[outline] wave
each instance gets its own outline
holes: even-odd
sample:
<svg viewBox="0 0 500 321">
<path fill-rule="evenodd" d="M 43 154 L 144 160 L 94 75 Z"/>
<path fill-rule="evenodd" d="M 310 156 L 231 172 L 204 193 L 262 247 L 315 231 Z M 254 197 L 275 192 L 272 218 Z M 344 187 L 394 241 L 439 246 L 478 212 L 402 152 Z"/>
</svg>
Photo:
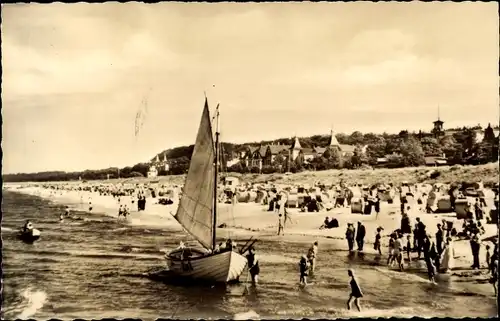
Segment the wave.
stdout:
<svg viewBox="0 0 500 321">
<path fill-rule="evenodd" d="M 4 227 L 1 227 L 1 231 L 11 232 L 12 231 L 16 231 L 12 228 Z"/>
<path fill-rule="evenodd" d="M 256 320 L 260 318 L 259 314 L 252 310 L 250 310 L 246 312 L 237 313 L 233 315 L 233 320 Z"/>
<path fill-rule="evenodd" d="M 391 278 L 394 278 L 399 280 L 408 281 L 412 281 L 432 284 L 432 282 L 428 280 L 427 275 L 423 270 L 408 272 L 410 271 L 406 271 L 392 270 L 386 267 L 375 267 L 375 270 L 384 274 Z"/>
<path fill-rule="evenodd" d="M 138 253 L 136 251 L 132 251 L 127 253 L 119 252 L 110 252 L 88 251 L 77 251 L 73 250 L 61 251 L 53 250 L 55 251 L 36 251 L 31 253 L 39 255 L 62 256 L 76 257 L 95 258 L 133 258 L 139 260 L 157 260 L 162 258 L 162 256 L 158 254 Z"/>
<path fill-rule="evenodd" d="M 380 317 L 385 318 L 391 317 L 412 318 L 416 315 L 426 318 L 425 312 L 421 311 L 417 311 L 420 310 L 415 308 L 409 307 L 401 307 L 389 309 L 378 309 L 369 307 L 368 309 L 364 309 L 360 312 L 356 310 L 346 310 L 345 315 L 349 317 L 349 318 L 354 317 L 362 317 L 366 318 L 373 317 Z M 426 316 L 428 317 L 432 317 L 432 313 Z M 353 309 L 357 309 L 353 305 Z M 429 313 L 431 311 L 426 311 Z"/>
<path fill-rule="evenodd" d="M 39 291 L 34 291 L 28 287 L 21 294 L 22 298 L 23 298 L 18 307 L 15 307 L 22 309 L 22 312 L 15 318 L 20 319 L 26 319 L 34 315 L 38 311 L 42 308 L 47 301 L 47 294 L 43 291 L 37 290 Z"/>
</svg>

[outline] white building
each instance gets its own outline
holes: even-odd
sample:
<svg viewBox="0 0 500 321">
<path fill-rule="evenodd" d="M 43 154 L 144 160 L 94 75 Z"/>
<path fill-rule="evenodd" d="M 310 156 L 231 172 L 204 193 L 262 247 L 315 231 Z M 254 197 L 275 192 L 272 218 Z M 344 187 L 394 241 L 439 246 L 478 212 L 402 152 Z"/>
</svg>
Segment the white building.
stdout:
<svg viewBox="0 0 500 321">
<path fill-rule="evenodd" d="M 147 177 L 150 178 L 154 178 L 158 176 L 158 171 L 155 165 L 151 165 L 147 174 Z"/>
</svg>

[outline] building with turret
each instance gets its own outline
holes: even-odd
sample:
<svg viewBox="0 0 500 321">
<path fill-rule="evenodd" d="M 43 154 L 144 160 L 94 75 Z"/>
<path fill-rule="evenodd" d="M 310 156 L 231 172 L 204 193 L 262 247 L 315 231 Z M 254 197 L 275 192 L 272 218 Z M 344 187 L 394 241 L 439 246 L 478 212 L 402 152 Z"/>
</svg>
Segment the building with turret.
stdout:
<svg viewBox="0 0 500 321">
<path fill-rule="evenodd" d="M 156 155 L 155 159 L 150 162 L 150 165 L 147 176 L 150 178 L 153 178 L 158 176 L 160 171 L 164 170 L 162 171 L 168 172 L 170 168 L 166 155 L 166 153 L 164 153 L 161 161 L 159 155 Z"/>
<path fill-rule="evenodd" d="M 261 170 L 263 166 L 272 166 L 276 164 L 276 160 L 279 158 L 281 164 L 288 164 L 296 161 L 299 159 L 306 163 L 311 161 L 315 158 L 323 155 L 328 150 L 336 149 L 344 157 L 350 157 L 354 152 L 356 146 L 345 144 L 340 144 L 335 136 L 335 133 L 331 129 L 329 143 L 326 147 L 313 146 L 312 148 L 306 148 L 302 146 L 298 137 L 294 136 L 292 145 L 274 144 L 255 146 L 243 146 L 238 150 L 239 162 L 243 165 L 249 167 L 257 167 Z M 364 152 L 366 151 L 366 146 L 363 146 L 361 150 Z M 233 159 L 232 163 L 236 163 Z"/>
</svg>

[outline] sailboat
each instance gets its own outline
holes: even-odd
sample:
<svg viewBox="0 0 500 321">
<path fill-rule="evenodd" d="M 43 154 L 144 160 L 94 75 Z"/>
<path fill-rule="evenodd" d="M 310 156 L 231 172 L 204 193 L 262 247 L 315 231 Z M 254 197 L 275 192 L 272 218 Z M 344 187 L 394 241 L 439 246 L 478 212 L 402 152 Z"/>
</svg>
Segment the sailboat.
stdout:
<svg viewBox="0 0 500 321">
<path fill-rule="evenodd" d="M 182 226 L 190 234 L 200 243 L 202 247 L 188 246 L 181 246 L 166 255 L 167 265 L 169 272 L 176 276 L 219 283 L 225 283 L 237 281 L 247 265 L 246 258 L 234 250 L 216 251 L 217 196 L 219 154 L 218 111 L 216 116 L 217 128 L 214 142 L 212 127 L 207 99 L 205 96 L 205 103 L 199 128 L 188 172 L 177 211 L 174 217 Z"/>
</svg>

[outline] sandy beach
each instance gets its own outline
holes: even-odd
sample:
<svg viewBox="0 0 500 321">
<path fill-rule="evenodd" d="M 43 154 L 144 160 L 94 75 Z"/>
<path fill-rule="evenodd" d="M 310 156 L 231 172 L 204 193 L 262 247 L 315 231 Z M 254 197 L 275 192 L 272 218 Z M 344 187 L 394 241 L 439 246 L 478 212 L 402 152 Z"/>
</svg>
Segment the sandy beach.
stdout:
<svg viewBox="0 0 500 321">
<path fill-rule="evenodd" d="M 278 219 L 276 212 L 267 212 L 267 206 L 255 203 L 220 204 L 217 219 L 217 225 L 225 224 L 224 228 L 218 228 L 218 238 L 247 239 L 251 236 L 261 241 L 276 240 L 283 242 L 304 242 L 304 253 L 297 253 L 297 257 L 305 253 L 310 243 L 316 240 L 323 246 L 330 246 L 339 251 L 347 251 L 347 243 L 345 239 L 345 232 L 347 223 L 363 222 L 367 230 L 364 252 L 368 260 L 376 260 L 377 256 L 373 246 L 377 226 L 385 228 L 382 234 L 382 261 L 387 258 L 389 234 L 400 226 L 399 200 L 397 199 L 391 204 L 382 201 L 379 215 L 352 214 L 350 208 L 335 208 L 330 211 L 321 210 L 313 213 L 301 212 L 297 209 L 287 209 L 291 220 L 285 224 L 284 236 L 277 236 Z M 438 275 L 437 280 L 445 280 L 466 293 L 483 294 L 489 296 L 493 295 L 493 289 L 487 282 L 489 276 L 486 267 L 484 244 L 481 251 L 481 270 L 471 270 L 472 256 L 468 240 L 458 240 L 454 242 L 455 254 L 455 266 L 449 274 Z M 110 196 L 100 196 L 97 192 L 57 190 L 22 185 L 14 191 L 38 196 L 60 204 L 68 205 L 75 215 L 75 211 L 88 211 L 90 199 L 93 208 L 92 212 L 117 217 L 119 205 L 117 198 Z M 172 216 L 176 212 L 177 200 L 171 205 L 160 205 L 157 198 L 148 197 L 145 211 L 138 212 L 136 204 L 131 204 L 131 196 L 120 196 L 120 204 L 126 204 L 131 210 L 131 214 L 127 219 L 129 224 L 164 228 L 170 230 L 182 231 L 182 228 Z M 426 226 L 429 234 L 434 235 L 438 224 L 444 219 L 454 222 L 454 226 L 462 226 L 455 213 L 429 214 L 414 209 L 410 215 L 412 222 L 418 216 Z M 327 229 L 319 229 L 326 216 L 338 219 L 339 228 Z M 484 238 L 497 234 L 497 226 L 493 224 L 485 224 Z M 424 261 L 412 262 L 410 271 L 426 272 Z M 55 218 L 63 213 L 54 213 Z M 326 258 L 320 256 L 319 263 Z"/>
</svg>

